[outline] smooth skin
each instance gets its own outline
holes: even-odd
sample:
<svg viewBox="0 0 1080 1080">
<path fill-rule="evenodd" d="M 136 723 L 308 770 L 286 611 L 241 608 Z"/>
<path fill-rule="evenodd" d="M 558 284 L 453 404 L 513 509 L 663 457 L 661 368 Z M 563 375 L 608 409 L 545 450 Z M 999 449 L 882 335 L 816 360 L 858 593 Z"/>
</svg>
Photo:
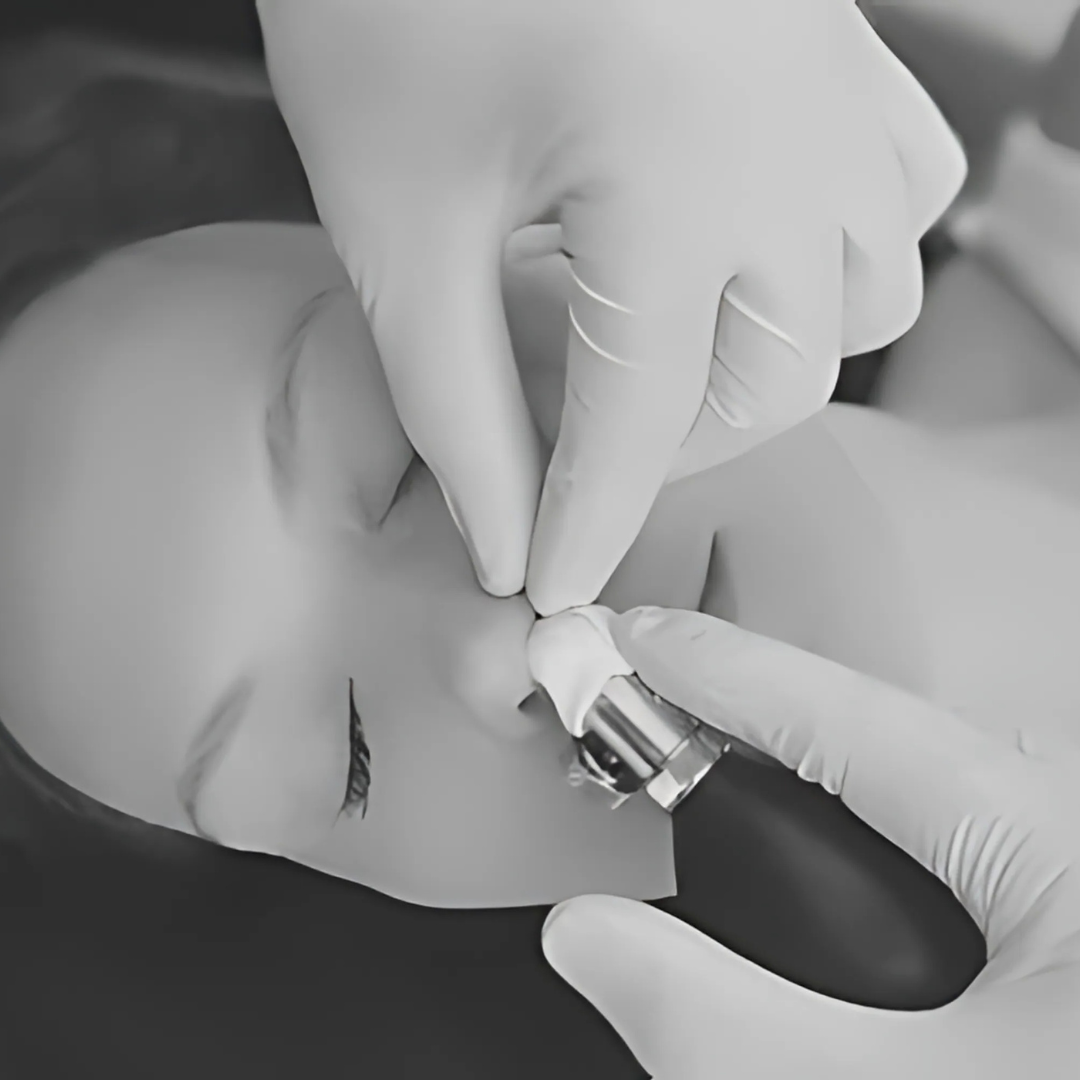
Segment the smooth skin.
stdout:
<svg viewBox="0 0 1080 1080">
<path fill-rule="evenodd" d="M 475 0 L 447 5 L 439 0 L 260 0 L 259 8 L 273 89 L 305 166 L 320 214 L 363 304 L 403 429 L 439 482 L 485 589 L 500 597 L 525 592 L 541 616 L 594 601 L 637 535 L 692 429 L 715 460 L 729 460 L 822 409 L 835 385 L 841 355 L 878 349 L 912 326 L 922 302 L 918 239 L 952 200 L 966 175 L 963 151 L 928 96 L 872 30 L 852 0 L 686 0 L 659 6 L 649 0 Z M 499 255 L 511 231 L 538 221 L 560 221 L 574 279 L 565 341 L 565 397 L 558 441 L 551 455 L 537 437 L 517 374 L 499 291 Z"/>
</svg>

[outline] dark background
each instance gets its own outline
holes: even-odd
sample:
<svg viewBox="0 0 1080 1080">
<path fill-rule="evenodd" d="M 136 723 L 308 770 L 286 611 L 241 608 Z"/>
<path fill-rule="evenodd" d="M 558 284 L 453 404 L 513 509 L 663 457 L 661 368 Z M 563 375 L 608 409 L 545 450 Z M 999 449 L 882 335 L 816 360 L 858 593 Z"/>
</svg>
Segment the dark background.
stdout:
<svg viewBox="0 0 1080 1080">
<path fill-rule="evenodd" d="M 60 25 L 72 28 L 83 28 L 162 43 L 201 47 L 249 56 L 261 56 L 262 46 L 253 0 L 4 0 L 0 7 L 0 36 L 9 37 L 31 33 Z"/>
</svg>

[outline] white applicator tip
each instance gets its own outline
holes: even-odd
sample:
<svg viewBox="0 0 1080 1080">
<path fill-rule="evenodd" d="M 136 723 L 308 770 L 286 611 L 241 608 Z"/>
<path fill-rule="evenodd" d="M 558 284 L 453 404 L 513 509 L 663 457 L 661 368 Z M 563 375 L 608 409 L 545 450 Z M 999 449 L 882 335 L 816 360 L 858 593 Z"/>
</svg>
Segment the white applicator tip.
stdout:
<svg viewBox="0 0 1080 1080">
<path fill-rule="evenodd" d="M 573 737 L 580 738 L 584 731 L 585 714 L 612 677 L 630 675 L 634 672 L 615 646 L 609 626 L 616 613 L 600 605 L 590 605 L 566 611 L 538 621 L 533 627 L 527 643 L 527 657 L 532 676 L 548 694 L 564 726 Z"/>
</svg>

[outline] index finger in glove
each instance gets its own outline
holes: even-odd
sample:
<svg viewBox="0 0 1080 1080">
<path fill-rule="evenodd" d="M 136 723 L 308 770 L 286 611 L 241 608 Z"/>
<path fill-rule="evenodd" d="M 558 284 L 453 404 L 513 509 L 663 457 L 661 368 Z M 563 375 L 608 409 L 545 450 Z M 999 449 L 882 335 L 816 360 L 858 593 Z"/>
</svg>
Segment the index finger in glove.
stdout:
<svg viewBox="0 0 1080 1080">
<path fill-rule="evenodd" d="M 1014 817 L 1034 788 L 1017 750 L 971 727 L 955 715 L 891 686 L 800 649 L 745 631 L 705 614 L 644 608 L 631 611 L 613 621 L 612 630 L 618 650 L 653 690 L 712 725 L 756 747 L 841 798 L 853 812 L 960 892 L 983 878 L 982 867 L 955 863 L 969 856 L 1000 854 L 1000 843 L 982 844 L 972 833 Z"/>
<path fill-rule="evenodd" d="M 855 30 L 865 48 L 861 50 L 868 82 L 876 87 L 879 106 L 903 173 L 907 192 L 909 227 L 916 238 L 923 236 L 953 202 L 967 178 L 967 159 L 961 143 L 928 93 L 902 61 L 891 51 L 864 17 L 856 15 Z M 853 50 L 853 55 L 860 55 L 860 50 Z"/>
<path fill-rule="evenodd" d="M 569 307 L 566 389 L 559 435 L 545 481 L 531 547 L 526 591 L 536 610 L 544 616 L 594 601 L 638 534 L 680 448 L 692 427 L 705 398 L 719 302 L 725 278 L 701 237 L 689 237 L 659 220 L 654 206 L 647 215 L 623 213 L 610 205 L 587 212 L 585 222 L 564 211 L 564 237 L 573 277 Z"/>
<path fill-rule="evenodd" d="M 502 302 L 500 275 L 502 242 L 492 222 L 474 219 L 462 206 L 435 213 L 414 214 L 386 239 L 395 252 L 372 285 L 368 317 L 395 405 L 406 434 L 439 483 L 484 589 L 497 596 L 511 596 L 522 590 L 542 476 L 540 444 L 515 365 Z"/>
</svg>

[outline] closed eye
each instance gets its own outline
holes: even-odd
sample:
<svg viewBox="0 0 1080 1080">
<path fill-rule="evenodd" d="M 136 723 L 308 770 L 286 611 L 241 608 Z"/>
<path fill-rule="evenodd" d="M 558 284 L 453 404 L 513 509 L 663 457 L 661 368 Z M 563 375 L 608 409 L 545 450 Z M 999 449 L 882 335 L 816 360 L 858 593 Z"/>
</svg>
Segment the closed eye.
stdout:
<svg viewBox="0 0 1080 1080">
<path fill-rule="evenodd" d="M 361 819 L 366 815 L 371 776 L 370 761 L 370 751 L 365 739 L 360 716 L 355 704 L 354 683 L 350 677 L 349 684 L 349 734 L 350 756 L 345 798 L 340 813 L 347 817 L 351 817 L 359 810 Z"/>
</svg>

